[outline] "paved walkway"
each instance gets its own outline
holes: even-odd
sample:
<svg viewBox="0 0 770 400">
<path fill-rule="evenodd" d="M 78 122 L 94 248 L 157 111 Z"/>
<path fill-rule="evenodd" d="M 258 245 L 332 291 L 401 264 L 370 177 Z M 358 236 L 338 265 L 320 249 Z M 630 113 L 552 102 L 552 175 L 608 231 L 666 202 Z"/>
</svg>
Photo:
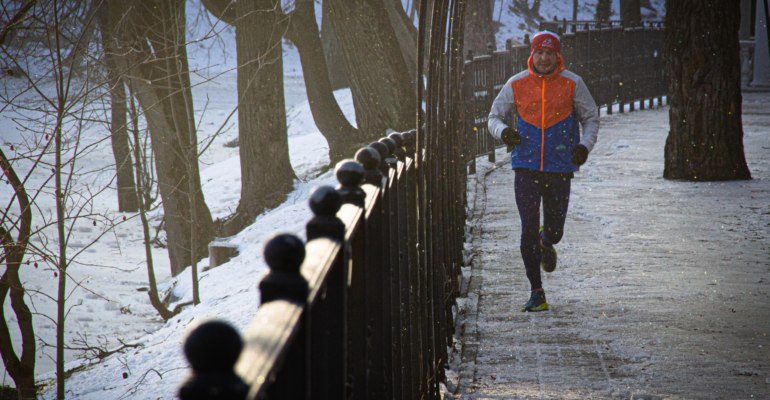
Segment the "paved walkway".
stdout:
<svg viewBox="0 0 770 400">
<path fill-rule="evenodd" d="M 746 156 L 754 181 L 698 183 L 673 182 L 662 179 L 664 142 L 668 131 L 668 107 L 603 118 L 598 142 L 582 172 L 574 179 L 564 239 L 557 247 L 560 259 L 556 272 L 544 274 L 544 285 L 551 310 L 539 313 L 518 312 L 530 293 L 519 251 L 520 224 L 513 194 L 513 177 L 506 155 L 499 151 L 497 168 L 477 174 L 469 250 L 473 265 L 465 270 L 465 298 L 461 299 L 456 342 L 449 387 L 457 398 L 500 399 L 751 399 L 770 399 L 770 94 L 745 94 L 743 109 Z"/>
</svg>

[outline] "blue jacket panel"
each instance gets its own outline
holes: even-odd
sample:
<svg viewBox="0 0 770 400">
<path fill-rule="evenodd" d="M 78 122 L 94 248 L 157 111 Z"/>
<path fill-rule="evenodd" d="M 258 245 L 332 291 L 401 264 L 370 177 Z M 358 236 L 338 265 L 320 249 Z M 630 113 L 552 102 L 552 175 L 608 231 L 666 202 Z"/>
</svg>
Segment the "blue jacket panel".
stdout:
<svg viewBox="0 0 770 400">
<path fill-rule="evenodd" d="M 541 167 L 540 162 L 544 160 L 542 171 L 548 172 L 569 173 L 578 171 L 579 167 L 572 164 L 572 149 L 580 143 L 580 127 L 574 111 L 561 121 L 545 129 L 544 136 L 540 128 L 526 122 L 521 116 L 517 114 L 518 124 L 518 131 L 522 139 L 521 144 L 515 147 L 511 154 L 511 160 L 512 168 L 525 168 L 540 171 Z M 545 144 L 541 158 L 541 150 L 544 140 Z"/>
</svg>

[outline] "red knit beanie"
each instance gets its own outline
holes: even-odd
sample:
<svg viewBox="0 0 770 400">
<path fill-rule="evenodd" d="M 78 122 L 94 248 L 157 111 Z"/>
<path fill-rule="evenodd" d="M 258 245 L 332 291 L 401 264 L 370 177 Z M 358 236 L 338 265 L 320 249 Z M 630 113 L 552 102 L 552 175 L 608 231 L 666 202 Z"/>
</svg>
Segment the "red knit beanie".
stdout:
<svg viewBox="0 0 770 400">
<path fill-rule="evenodd" d="M 560 54 L 560 40 L 557 34 L 549 31 L 543 31 L 538 33 L 533 37 L 531 45 L 531 55 L 534 55 L 535 52 L 541 49 L 547 49 L 553 51 L 558 57 Z"/>
</svg>

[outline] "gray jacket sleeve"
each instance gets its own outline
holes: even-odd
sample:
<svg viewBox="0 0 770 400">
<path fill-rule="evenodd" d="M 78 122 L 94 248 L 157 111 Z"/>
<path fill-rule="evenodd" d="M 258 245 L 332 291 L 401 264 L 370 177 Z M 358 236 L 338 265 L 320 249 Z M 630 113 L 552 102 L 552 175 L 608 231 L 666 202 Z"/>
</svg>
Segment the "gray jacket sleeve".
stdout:
<svg viewBox="0 0 770 400">
<path fill-rule="evenodd" d="M 503 122 L 507 111 L 511 110 L 515 105 L 513 92 L 511 84 L 512 79 L 509 80 L 502 88 L 500 92 L 493 102 L 488 119 L 488 129 L 491 135 L 497 139 L 501 139 L 501 132 L 508 126 Z"/>
<path fill-rule="evenodd" d="M 577 117 L 583 127 L 583 132 L 580 143 L 586 147 L 590 153 L 597 140 L 600 121 L 597 107 L 595 102 L 581 77 L 577 82 L 573 102 L 573 107 L 576 112 Z"/>
</svg>

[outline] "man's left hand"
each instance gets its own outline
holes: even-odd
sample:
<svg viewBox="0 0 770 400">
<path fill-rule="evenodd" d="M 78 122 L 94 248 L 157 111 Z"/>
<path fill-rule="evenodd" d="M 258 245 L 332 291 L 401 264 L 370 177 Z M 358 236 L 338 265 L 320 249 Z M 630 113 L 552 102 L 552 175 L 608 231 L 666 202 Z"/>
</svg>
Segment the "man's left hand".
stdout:
<svg viewBox="0 0 770 400">
<path fill-rule="evenodd" d="M 583 165 L 586 162 L 588 154 L 588 150 L 583 144 L 579 144 L 570 152 L 573 156 L 571 161 L 574 165 L 579 166 Z"/>
</svg>

